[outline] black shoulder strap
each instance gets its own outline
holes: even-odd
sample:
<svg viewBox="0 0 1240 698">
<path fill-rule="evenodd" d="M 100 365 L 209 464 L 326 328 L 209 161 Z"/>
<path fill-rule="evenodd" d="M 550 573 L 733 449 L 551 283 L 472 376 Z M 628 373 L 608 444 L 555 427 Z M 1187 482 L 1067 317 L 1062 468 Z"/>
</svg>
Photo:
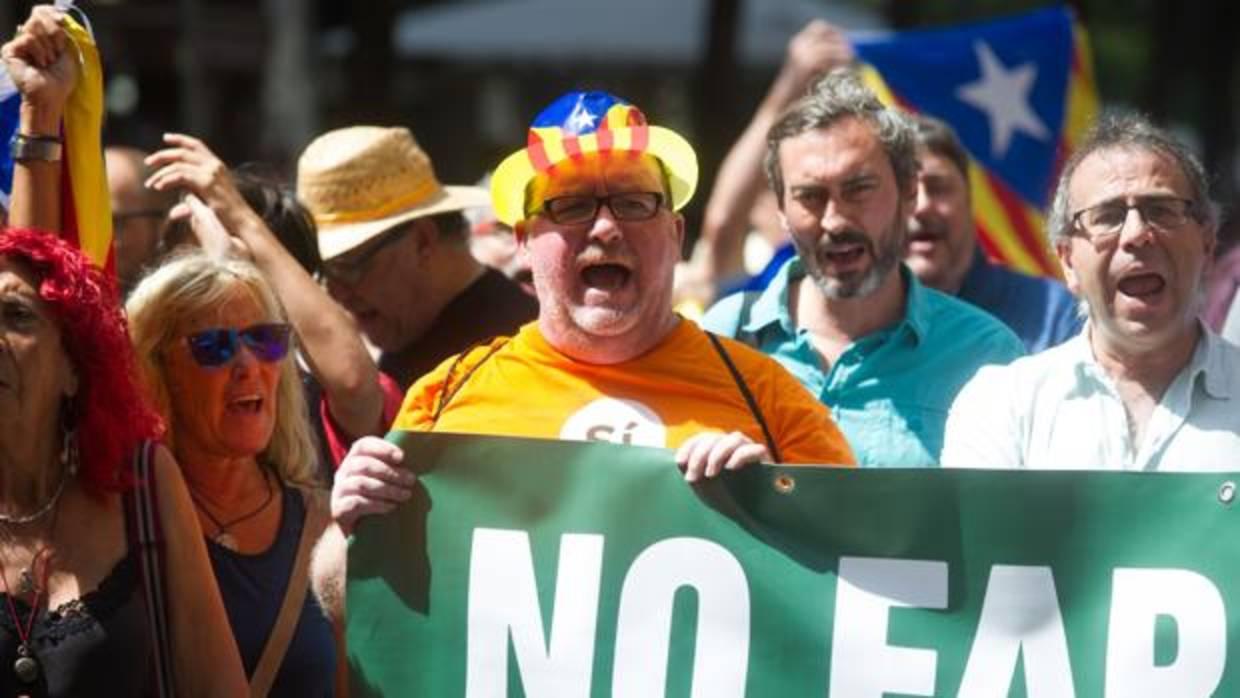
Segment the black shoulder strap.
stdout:
<svg viewBox="0 0 1240 698">
<path fill-rule="evenodd" d="M 134 486 L 123 495 L 128 545 L 136 550 L 147 618 L 147 630 L 152 643 L 153 659 L 152 669 L 155 695 L 164 698 L 176 695 L 173 671 L 169 621 L 168 593 L 164 586 L 166 579 L 162 534 L 156 487 L 155 442 L 146 440 L 136 450 L 133 462 Z"/>
<path fill-rule="evenodd" d="M 444 382 L 432 419 L 432 424 L 436 422 L 450 401 L 478 368 L 501 348 L 506 345 L 508 340 L 506 338 L 502 341 L 494 342 L 483 356 L 466 370 L 457 383 L 453 384 L 452 379 L 461 363 L 479 346 L 480 342 L 476 342 L 467 347 L 456 356 L 445 375 Z"/>
<path fill-rule="evenodd" d="M 714 333 L 706 332 L 707 337 L 727 368 L 753 416 L 761 429 L 771 458 L 777 463 L 782 462 L 782 458 L 769 429 L 768 425 L 752 393 L 721 342 Z"/>
</svg>

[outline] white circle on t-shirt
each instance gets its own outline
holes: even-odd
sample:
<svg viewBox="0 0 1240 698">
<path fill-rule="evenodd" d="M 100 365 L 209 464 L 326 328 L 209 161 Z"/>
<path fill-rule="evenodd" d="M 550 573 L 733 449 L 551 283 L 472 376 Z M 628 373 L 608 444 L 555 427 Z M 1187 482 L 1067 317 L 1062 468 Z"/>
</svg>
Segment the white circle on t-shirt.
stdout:
<svg viewBox="0 0 1240 698">
<path fill-rule="evenodd" d="M 600 441 L 621 444 L 656 447 L 666 447 L 666 428 L 657 414 L 643 404 L 635 401 L 612 398 L 601 398 L 586 405 L 570 416 L 563 425 L 559 437 L 565 440 L 588 441 Z"/>
</svg>

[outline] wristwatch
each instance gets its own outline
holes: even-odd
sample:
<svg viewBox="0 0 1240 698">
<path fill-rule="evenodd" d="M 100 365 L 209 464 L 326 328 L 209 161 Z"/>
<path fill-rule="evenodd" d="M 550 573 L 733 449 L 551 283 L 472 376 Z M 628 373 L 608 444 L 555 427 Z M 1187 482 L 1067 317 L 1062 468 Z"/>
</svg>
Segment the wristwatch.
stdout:
<svg viewBox="0 0 1240 698">
<path fill-rule="evenodd" d="M 62 142 L 59 137 L 49 136 L 33 136 L 17 133 L 11 141 L 11 158 L 16 162 L 38 161 L 55 162 L 61 160 L 62 154 Z"/>
</svg>

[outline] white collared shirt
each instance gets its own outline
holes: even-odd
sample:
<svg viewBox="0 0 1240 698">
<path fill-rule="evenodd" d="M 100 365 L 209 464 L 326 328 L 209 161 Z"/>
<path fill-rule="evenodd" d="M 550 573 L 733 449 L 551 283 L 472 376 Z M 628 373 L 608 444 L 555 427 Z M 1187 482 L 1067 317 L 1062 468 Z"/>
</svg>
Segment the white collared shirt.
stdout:
<svg viewBox="0 0 1240 698">
<path fill-rule="evenodd" d="M 1154 409 L 1139 443 L 1131 437 L 1125 409 L 1115 385 L 1093 356 L 1086 327 L 1081 334 L 1062 345 L 1007 365 L 983 367 L 958 395 L 948 417 L 941 463 L 947 467 L 1128 470 L 1133 471 L 1205 471 L 1240 470 L 1240 347 L 1227 343 L 1205 327 L 1189 363 L 1178 373 Z"/>
</svg>

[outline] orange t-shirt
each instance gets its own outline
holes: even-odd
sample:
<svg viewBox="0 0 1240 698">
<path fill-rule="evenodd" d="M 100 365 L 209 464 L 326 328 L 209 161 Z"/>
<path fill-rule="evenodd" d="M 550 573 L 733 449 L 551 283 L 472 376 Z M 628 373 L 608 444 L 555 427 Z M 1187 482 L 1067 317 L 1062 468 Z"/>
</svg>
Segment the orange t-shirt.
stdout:
<svg viewBox="0 0 1240 698">
<path fill-rule="evenodd" d="M 612 365 L 589 364 L 566 357 L 547 343 L 535 322 L 527 324 L 511 339 L 502 338 L 472 350 L 459 363 L 454 356 L 417 381 L 409 390 L 392 429 L 603 441 L 674 449 L 691 436 L 706 431 L 741 431 L 758 443 L 766 443 L 761 428 L 728 370 L 703 330 L 690 321 L 683 321 L 652 351 L 630 361 Z M 774 360 L 738 342 L 722 338 L 725 349 L 750 390 L 785 463 L 855 464 L 852 452 L 827 410 Z M 435 418 L 447 380 L 451 392 L 442 412 Z"/>
</svg>

